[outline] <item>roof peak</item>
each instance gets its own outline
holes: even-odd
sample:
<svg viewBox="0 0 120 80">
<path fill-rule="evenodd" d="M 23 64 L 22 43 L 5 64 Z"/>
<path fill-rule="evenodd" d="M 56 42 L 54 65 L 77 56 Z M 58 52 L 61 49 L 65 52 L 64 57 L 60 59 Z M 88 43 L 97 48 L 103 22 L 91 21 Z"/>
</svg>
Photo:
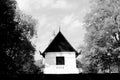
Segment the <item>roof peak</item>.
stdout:
<svg viewBox="0 0 120 80">
<path fill-rule="evenodd" d="M 49 45 L 44 52 L 58 52 L 71 51 L 75 51 L 75 50 L 67 40 L 63 35 L 60 30 L 58 33 Z"/>
<path fill-rule="evenodd" d="M 61 27 L 59 25 L 59 33 L 61 31 Z"/>
</svg>

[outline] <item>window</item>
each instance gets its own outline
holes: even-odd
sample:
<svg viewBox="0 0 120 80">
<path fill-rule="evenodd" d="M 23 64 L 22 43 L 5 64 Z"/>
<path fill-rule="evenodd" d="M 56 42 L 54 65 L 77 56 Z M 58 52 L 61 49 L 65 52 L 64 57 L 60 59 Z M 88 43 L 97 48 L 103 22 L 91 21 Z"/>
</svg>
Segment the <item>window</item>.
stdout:
<svg viewBox="0 0 120 80">
<path fill-rule="evenodd" d="M 59 56 L 61 57 L 56 57 L 56 65 L 64 65 L 65 63 L 64 57 Z"/>
</svg>

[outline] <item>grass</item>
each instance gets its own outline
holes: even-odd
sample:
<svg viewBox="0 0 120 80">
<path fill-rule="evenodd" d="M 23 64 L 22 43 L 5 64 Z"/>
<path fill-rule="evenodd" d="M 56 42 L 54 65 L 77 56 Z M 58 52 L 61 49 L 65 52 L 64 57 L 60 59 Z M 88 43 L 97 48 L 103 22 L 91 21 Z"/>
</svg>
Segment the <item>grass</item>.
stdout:
<svg viewBox="0 0 120 80">
<path fill-rule="evenodd" d="M 62 73 L 62 75 L 50 74 L 23 74 L 14 76 L 10 76 L 2 75 L 0 76 L 0 80 L 5 80 L 3 79 L 10 80 L 64 80 L 62 79 L 69 80 L 115 80 L 119 78 L 120 76 L 120 74 L 95 74 L 91 73 L 87 74 L 81 74 L 83 73 L 79 74 L 67 74 L 63 75 Z"/>
</svg>

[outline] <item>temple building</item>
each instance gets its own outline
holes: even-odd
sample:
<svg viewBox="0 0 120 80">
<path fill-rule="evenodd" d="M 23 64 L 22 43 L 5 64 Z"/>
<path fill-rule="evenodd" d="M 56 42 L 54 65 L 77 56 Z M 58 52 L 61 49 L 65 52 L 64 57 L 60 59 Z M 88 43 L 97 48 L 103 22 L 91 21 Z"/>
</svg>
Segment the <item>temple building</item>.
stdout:
<svg viewBox="0 0 120 80">
<path fill-rule="evenodd" d="M 58 33 L 49 45 L 42 54 L 42 55 L 44 58 L 44 62 L 45 66 L 44 71 L 43 69 L 44 74 L 78 74 L 79 72 L 76 66 L 76 58 L 78 54 L 77 52 L 70 44 L 63 35 L 60 31 Z"/>
</svg>

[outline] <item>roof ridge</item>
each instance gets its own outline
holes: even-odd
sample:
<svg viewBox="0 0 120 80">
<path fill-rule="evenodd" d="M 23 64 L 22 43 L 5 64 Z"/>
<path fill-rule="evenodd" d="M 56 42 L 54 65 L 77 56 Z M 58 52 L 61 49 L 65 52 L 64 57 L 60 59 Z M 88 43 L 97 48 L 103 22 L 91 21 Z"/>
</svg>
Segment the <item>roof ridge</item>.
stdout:
<svg viewBox="0 0 120 80">
<path fill-rule="evenodd" d="M 76 51 L 69 42 L 64 36 L 61 32 L 60 30 L 58 33 L 48 46 L 43 53 L 44 54 L 46 52 L 58 52 L 71 51 L 75 51 L 76 53 Z"/>
</svg>

